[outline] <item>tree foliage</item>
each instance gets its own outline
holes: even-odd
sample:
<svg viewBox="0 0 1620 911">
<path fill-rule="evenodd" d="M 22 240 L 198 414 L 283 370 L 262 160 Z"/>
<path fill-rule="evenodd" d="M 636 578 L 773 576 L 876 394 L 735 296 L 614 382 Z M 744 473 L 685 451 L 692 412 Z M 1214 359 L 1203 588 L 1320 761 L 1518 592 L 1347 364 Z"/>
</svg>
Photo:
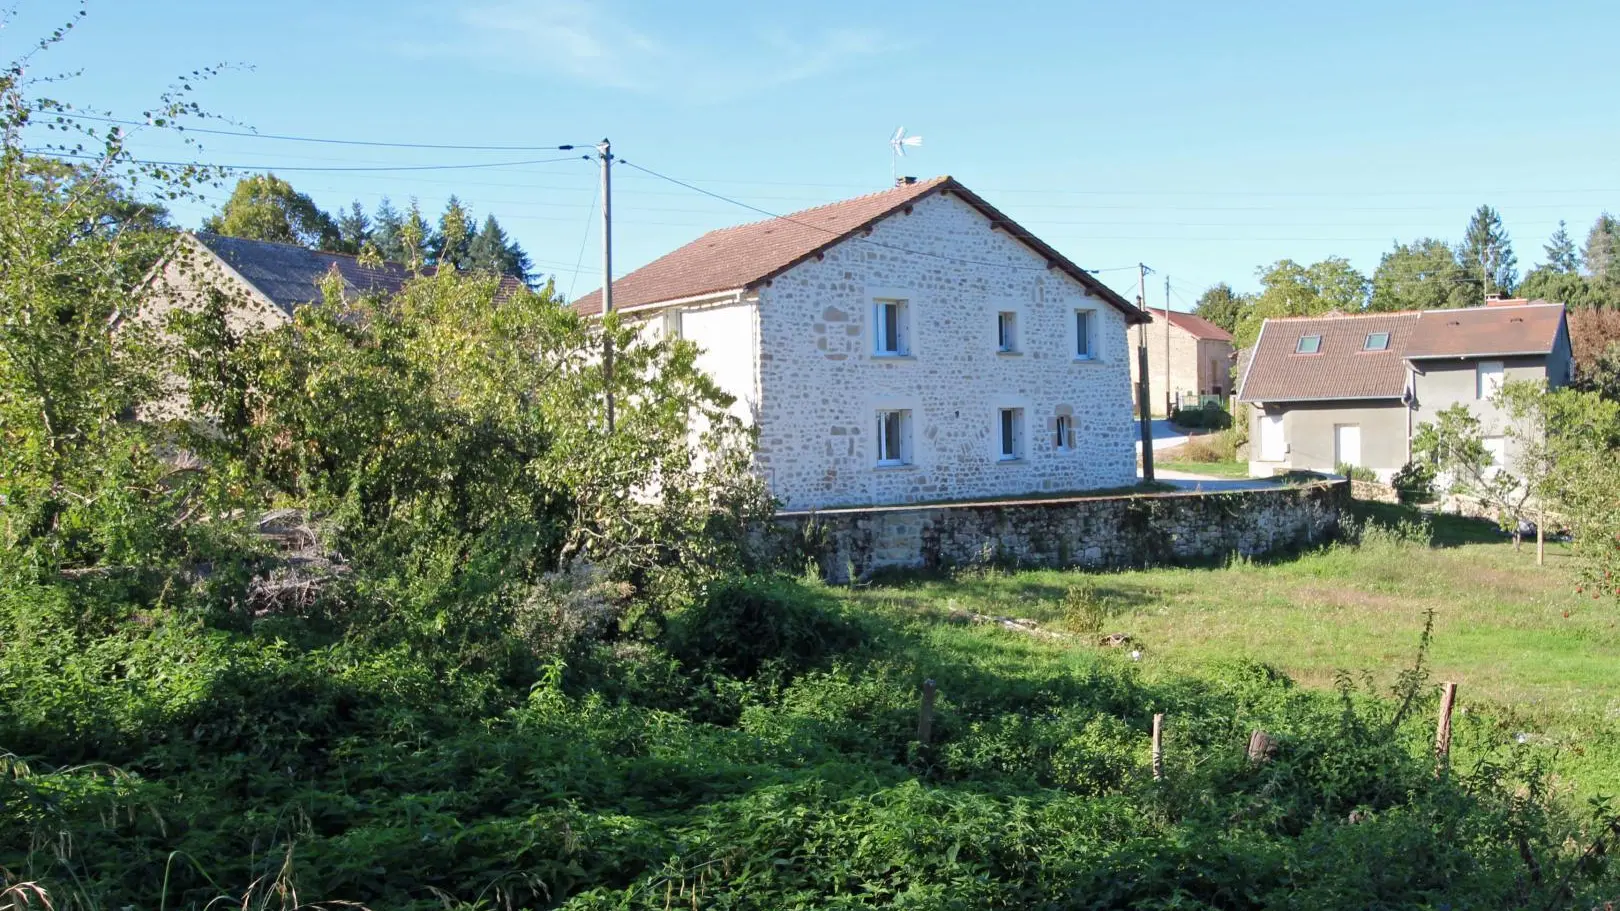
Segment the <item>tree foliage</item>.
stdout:
<svg viewBox="0 0 1620 911">
<path fill-rule="evenodd" d="M 1606 212 L 1598 218 L 1589 231 L 1584 248 L 1583 260 L 1589 277 L 1613 283 L 1620 283 L 1620 220 Z"/>
<path fill-rule="evenodd" d="M 1393 250 L 1384 254 L 1373 275 L 1370 309 L 1384 312 L 1454 308 L 1476 305 L 1482 301 L 1478 276 L 1470 276 L 1450 246 L 1441 239 L 1423 238 L 1407 244 L 1397 243 Z"/>
<path fill-rule="evenodd" d="M 255 240 L 298 245 L 312 249 L 334 251 L 343 247 L 339 224 L 307 195 L 297 191 L 287 182 L 271 173 L 242 177 L 220 211 L 204 221 L 203 229 L 218 234 Z"/>
<path fill-rule="evenodd" d="M 1249 302 L 1245 296 L 1237 293 L 1224 281 L 1210 287 L 1199 297 L 1194 310 L 1195 314 L 1230 332 L 1235 330 Z"/>
<path fill-rule="evenodd" d="M 1512 293 L 1517 284 L 1517 264 L 1510 240 L 1499 213 L 1489 205 L 1481 205 L 1476 211 L 1466 230 L 1458 258 L 1471 277 L 1478 276 L 1483 283 L 1484 294 L 1506 296 Z"/>
<path fill-rule="evenodd" d="M 1581 259 L 1569 234 L 1565 222 L 1560 220 L 1557 229 L 1544 247 L 1546 261 L 1545 268 L 1557 273 L 1570 274 L 1576 273 L 1580 270 Z"/>
</svg>

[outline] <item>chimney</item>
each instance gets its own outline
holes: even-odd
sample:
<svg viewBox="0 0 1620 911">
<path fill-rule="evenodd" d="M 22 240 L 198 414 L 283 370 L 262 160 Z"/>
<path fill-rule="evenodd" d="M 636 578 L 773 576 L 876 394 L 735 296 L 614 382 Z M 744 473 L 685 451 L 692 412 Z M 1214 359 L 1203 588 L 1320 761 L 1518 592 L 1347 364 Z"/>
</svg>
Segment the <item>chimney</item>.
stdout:
<svg viewBox="0 0 1620 911">
<path fill-rule="evenodd" d="M 902 187 L 917 184 L 918 178 L 914 176 L 901 176 L 896 178 L 895 183 L 895 187 Z"/>
</svg>

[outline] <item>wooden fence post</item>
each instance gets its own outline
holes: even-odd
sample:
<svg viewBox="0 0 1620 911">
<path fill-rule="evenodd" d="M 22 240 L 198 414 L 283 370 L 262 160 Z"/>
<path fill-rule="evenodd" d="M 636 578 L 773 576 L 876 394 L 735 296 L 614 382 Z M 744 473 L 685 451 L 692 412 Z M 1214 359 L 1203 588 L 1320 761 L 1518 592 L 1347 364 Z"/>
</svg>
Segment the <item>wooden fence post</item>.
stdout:
<svg viewBox="0 0 1620 911">
<path fill-rule="evenodd" d="M 1155 713 L 1152 719 L 1152 734 L 1151 757 L 1152 776 L 1154 780 L 1163 780 L 1164 776 L 1163 769 L 1163 745 L 1162 740 L 1164 715 L 1160 713 Z"/>
<path fill-rule="evenodd" d="M 1449 762 L 1449 753 L 1452 729 L 1451 724 L 1457 686 L 1455 682 L 1446 682 L 1441 685 L 1442 689 L 1434 748 L 1437 762 L 1437 774 L 1443 773 Z"/>
<path fill-rule="evenodd" d="M 936 694 L 936 684 L 932 679 L 928 679 L 923 682 L 922 693 L 922 698 L 917 731 L 917 739 L 921 744 L 926 745 L 930 743 L 935 698 Z"/>
<path fill-rule="evenodd" d="M 1259 764 L 1269 760 L 1273 747 L 1272 739 L 1265 731 L 1257 729 L 1251 735 L 1247 750 L 1247 757 L 1250 763 Z"/>
</svg>

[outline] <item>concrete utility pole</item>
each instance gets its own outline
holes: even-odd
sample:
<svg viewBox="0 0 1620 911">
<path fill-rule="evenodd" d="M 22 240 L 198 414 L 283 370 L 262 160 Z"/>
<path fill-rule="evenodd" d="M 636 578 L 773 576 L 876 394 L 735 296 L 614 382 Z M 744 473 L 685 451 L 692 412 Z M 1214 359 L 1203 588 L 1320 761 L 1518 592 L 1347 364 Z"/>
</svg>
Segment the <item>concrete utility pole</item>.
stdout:
<svg viewBox="0 0 1620 911">
<path fill-rule="evenodd" d="M 605 137 L 597 146 L 601 167 L 602 233 L 602 315 L 604 322 L 613 310 L 612 293 L 611 179 L 611 164 L 613 159 L 610 141 Z M 604 331 L 603 377 L 606 393 L 606 428 L 611 435 L 615 428 L 615 398 L 612 390 L 614 358 L 613 342 L 610 331 Z"/>
<path fill-rule="evenodd" d="M 1170 301 L 1170 278 L 1167 274 L 1165 278 L 1165 348 L 1164 369 L 1166 376 L 1165 390 L 1167 405 L 1166 414 L 1168 418 L 1174 408 L 1173 395 L 1173 385 L 1171 379 L 1170 354 L 1171 350 Z"/>
<path fill-rule="evenodd" d="M 1144 481 L 1151 482 L 1155 479 L 1153 457 L 1150 397 L 1150 387 L 1148 373 L 1148 354 L 1145 321 L 1140 327 L 1138 351 L 1139 381 L 1138 397 L 1143 474 Z M 1145 278 L 1148 268 L 1139 262 L 1139 292 L 1136 304 L 1145 316 Z"/>
</svg>

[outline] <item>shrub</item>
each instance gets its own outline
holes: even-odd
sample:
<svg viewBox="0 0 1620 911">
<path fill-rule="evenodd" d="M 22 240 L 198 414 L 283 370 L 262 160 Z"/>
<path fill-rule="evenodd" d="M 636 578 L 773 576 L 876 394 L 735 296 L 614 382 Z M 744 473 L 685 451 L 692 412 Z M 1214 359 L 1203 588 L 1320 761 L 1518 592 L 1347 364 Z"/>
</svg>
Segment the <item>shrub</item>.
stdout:
<svg viewBox="0 0 1620 911">
<path fill-rule="evenodd" d="M 1354 481 L 1377 482 L 1377 475 L 1372 469 L 1361 466 L 1351 465 L 1347 463 L 1339 463 L 1335 468 L 1335 473 Z"/>
<path fill-rule="evenodd" d="M 1232 416 L 1221 406 L 1212 401 L 1197 408 L 1175 408 L 1171 411 L 1170 420 L 1176 426 L 1190 429 L 1223 430 L 1232 427 Z"/>
<path fill-rule="evenodd" d="M 1099 633 L 1113 612 L 1111 599 L 1099 594 L 1095 583 L 1088 578 L 1066 589 L 1062 605 L 1062 626 L 1073 632 L 1087 634 Z"/>
<path fill-rule="evenodd" d="M 1425 461 L 1412 461 L 1407 463 L 1393 475 L 1391 483 L 1400 503 L 1408 505 L 1430 503 L 1436 499 L 1435 480 L 1435 472 L 1433 466 Z"/>
<path fill-rule="evenodd" d="M 670 651 L 691 667 L 712 663 L 729 673 L 745 677 L 754 675 L 768 662 L 776 662 L 789 671 L 803 670 L 832 654 L 856 647 L 863 639 L 861 628 L 842 613 L 836 601 L 823 593 L 784 577 L 728 577 L 711 584 L 693 603 L 672 615 L 669 633 Z"/>
</svg>

